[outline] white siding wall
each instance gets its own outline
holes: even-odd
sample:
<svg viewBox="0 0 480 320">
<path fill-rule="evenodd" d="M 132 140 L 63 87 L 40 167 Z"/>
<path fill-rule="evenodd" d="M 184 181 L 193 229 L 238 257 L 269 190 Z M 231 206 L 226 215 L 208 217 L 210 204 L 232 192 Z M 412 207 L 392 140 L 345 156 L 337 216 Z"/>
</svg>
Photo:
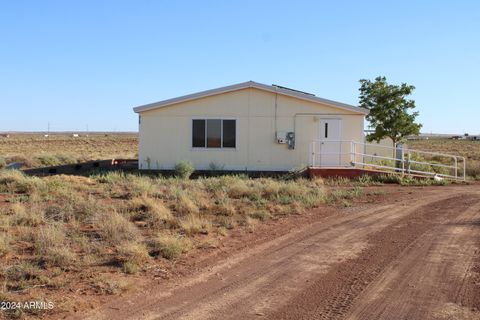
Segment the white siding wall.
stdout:
<svg viewBox="0 0 480 320">
<path fill-rule="evenodd" d="M 342 118 L 342 139 L 348 140 L 363 141 L 363 126 L 364 116 L 353 112 L 281 95 L 277 96 L 277 131 L 295 131 L 296 137 L 295 150 L 289 150 L 286 144 L 276 144 L 275 139 L 275 94 L 256 89 L 250 88 L 177 104 L 141 113 L 141 119 L 139 139 L 139 165 L 141 169 L 172 169 L 176 163 L 185 160 L 191 161 L 197 169 L 208 169 L 211 162 L 230 170 L 288 170 L 308 165 L 310 160 L 310 141 L 317 139 L 319 119 L 325 117 Z M 220 149 L 210 149 L 200 150 L 191 148 L 191 130 L 192 118 L 237 118 L 237 146 L 236 150 Z"/>
</svg>

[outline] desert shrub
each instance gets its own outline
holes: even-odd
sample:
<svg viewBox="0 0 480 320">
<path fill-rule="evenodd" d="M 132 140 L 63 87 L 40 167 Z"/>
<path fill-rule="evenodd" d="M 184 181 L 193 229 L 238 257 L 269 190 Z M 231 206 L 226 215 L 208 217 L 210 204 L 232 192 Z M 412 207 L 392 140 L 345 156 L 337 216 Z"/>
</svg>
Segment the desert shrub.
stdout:
<svg viewBox="0 0 480 320">
<path fill-rule="evenodd" d="M 305 208 L 298 202 L 293 202 L 287 209 L 290 214 L 293 214 L 300 215 L 305 213 Z"/>
<path fill-rule="evenodd" d="M 125 243 L 117 247 L 117 253 L 115 258 L 117 262 L 121 264 L 122 270 L 126 273 L 131 274 L 137 272 L 141 266 L 147 262 L 149 258 L 148 252 L 145 246 L 139 243 L 129 242 L 130 243 Z"/>
<path fill-rule="evenodd" d="M 227 192 L 229 196 L 229 197 L 238 199 L 239 198 L 253 196 L 251 195 L 257 191 L 253 188 L 247 185 L 246 181 L 244 179 L 236 178 L 227 186 Z"/>
<path fill-rule="evenodd" d="M 337 190 L 336 190 L 331 193 L 331 196 L 333 201 L 344 200 L 350 200 L 359 197 L 363 194 L 363 190 L 359 187 L 357 186 L 351 189 Z"/>
<path fill-rule="evenodd" d="M 321 190 L 316 190 L 305 195 L 302 199 L 294 201 L 291 205 L 296 205 L 300 204 L 306 208 L 314 208 L 319 206 L 328 202 L 327 199 L 327 194 L 323 189 Z"/>
<path fill-rule="evenodd" d="M 160 256 L 167 259 L 174 259 L 186 252 L 190 249 L 191 243 L 188 239 L 173 235 L 165 234 L 160 235 L 151 241 L 150 245 L 151 249 L 151 255 L 156 256 Z"/>
<path fill-rule="evenodd" d="M 261 181 L 260 182 L 260 186 L 259 186 L 263 197 L 271 199 L 277 196 L 279 192 L 280 188 L 280 183 L 277 181 L 273 179 L 265 179 Z"/>
<path fill-rule="evenodd" d="M 7 234 L 5 233 L 0 233 L 0 257 L 1 257 L 7 254 L 10 250 L 10 240 Z"/>
<path fill-rule="evenodd" d="M 69 164 L 76 163 L 75 159 L 67 155 L 59 154 L 45 154 L 43 155 L 37 156 L 38 162 L 39 162 L 41 166 L 55 166 Z"/>
<path fill-rule="evenodd" d="M 409 176 L 404 176 L 391 174 L 389 175 L 382 175 L 374 177 L 375 181 L 382 183 L 393 183 L 402 185 L 407 186 L 413 186 L 434 185 L 444 185 L 449 183 L 449 181 L 445 179 L 439 181 L 429 178 L 424 178 L 420 179 Z"/>
<path fill-rule="evenodd" d="M 229 230 L 232 229 L 234 229 L 237 224 L 237 219 L 236 221 L 235 217 L 229 216 L 219 216 L 217 220 L 219 226 Z"/>
<path fill-rule="evenodd" d="M 131 289 L 135 284 L 125 279 L 112 279 L 104 275 L 97 275 L 91 280 L 90 285 L 100 294 L 117 295 L 127 291 Z"/>
<path fill-rule="evenodd" d="M 395 184 L 400 184 L 401 180 L 401 176 L 393 174 L 383 174 L 374 177 L 374 180 L 380 183 Z"/>
<path fill-rule="evenodd" d="M 45 263 L 52 266 L 64 267 L 71 263 L 75 260 L 75 256 L 69 247 L 64 230 L 60 225 L 54 224 L 56 225 L 49 225 L 38 229 L 34 234 L 34 249 L 38 259 L 41 263 Z"/>
<path fill-rule="evenodd" d="M 211 211 L 212 212 L 217 215 L 222 216 L 232 216 L 238 211 L 238 207 L 233 204 L 228 198 L 223 198 L 214 205 Z"/>
<path fill-rule="evenodd" d="M 40 165 L 38 161 L 38 159 L 36 159 L 30 156 L 20 155 L 13 155 L 15 156 L 10 156 L 6 158 L 7 163 L 21 163 L 22 165 L 22 167 L 30 168 L 37 167 Z"/>
<path fill-rule="evenodd" d="M 155 189 L 155 185 L 154 185 L 152 180 L 150 177 L 146 176 L 128 175 L 130 176 L 127 176 L 128 183 L 127 188 L 131 197 L 140 196 L 147 196 L 153 193 Z"/>
<path fill-rule="evenodd" d="M 325 180 L 325 185 L 332 186 L 347 186 L 352 184 L 352 180 L 348 178 L 344 177 L 336 177 L 332 178 L 329 178 Z"/>
<path fill-rule="evenodd" d="M 368 186 L 374 184 L 374 180 L 371 175 L 366 174 L 359 176 L 357 179 L 358 184 L 364 186 Z"/>
<path fill-rule="evenodd" d="M 368 164 L 371 164 L 374 169 L 378 167 L 375 166 L 380 166 L 394 169 L 396 165 L 396 164 L 395 160 L 384 159 L 373 157 L 365 157 L 365 162 L 367 165 L 368 167 Z"/>
<path fill-rule="evenodd" d="M 143 197 L 138 197 L 140 198 L 135 198 L 129 201 L 128 205 L 128 209 L 133 212 L 133 219 L 136 221 L 144 221 L 149 228 L 158 229 L 163 227 L 166 225 L 174 225 L 174 218 L 169 208 L 166 207 L 160 200 L 156 200 L 151 198 Z"/>
<path fill-rule="evenodd" d="M 10 291 L 24 290 L 35 285 L 43 285 L 48 283 L 49 279 L 41 275 L 40 269 L 36 266 L 29 262 L 23 262 L 8 266 L 4 266 L 2 272 L 5 283 L 6 289 Z"/>
<path fill-rule="evenodd" d="M 255 210 L 249 213 L 249 215 L 250 217 L 258 220 L 263 221 L 270 219 L 272 216 L 269 211 L 263 210 Z"/>
<path fill-rule="evenodd" d="M 11 225 L 18 226 L 23 226 L 36 227 L 44 223 L 44 219 L 43 212 L 39 208 L 35 207 L 31 207 L 27 209 L 23 203 L 18 202 L 13 204 L 8 208 L 6 212 L 9 216 L 9 220 Z"/>
<path fill-rule="evenodd" d="M 58 159 L 53 155 L 42 155 L 37 157 L 39 161 L 42 166 L 55 166 L 59 164 Z"/>
<path fill-rule="evenodd" d="M 180 225 L 182 229 L 185 233 L 187 235 L 192 235 L 200 233 L 207 234 L 208 234 L 211 229 L 211 223 L 209 220 L 202 217 L 198 217 L 197 215 L 191 214 L 182 219 L 180 223 Z"/>
<path fill-rule="evenodd" d="M 478 180 L 479 178 L 480 180 L 480 161 L 467 161 L 466 174 L 466 175 Z"/>
<path fill-rule="evenodd" d="M 137 228 L 120 214 L 112 208 L 108 211 L 103 211 L 98 213 L 95 217 L 95 223 L 98 228 L 98 233 L 102 236 L 103 240 L 108 242 L 112 244 L 120 244 L 124 242 L 132 242 L 137 240 L 139 236 L 139 232 Z"/>
<path fill-rule="evenodd" d="M 0 169 L 4 168 L 5 166 L 6 168 L 7 163 L 5 158 L 1 157 L 0 158 Z"/>
<path fill-rule="evenodd" d="M 199 210 L 202 210 L 211 211 L 215 203 L 215 201 L 209 193 L 204 190 L 202 185 L 193 185 L 195 186 L 191 186 L 188 192 L 189 195 L 192 200 L 192 202 L 196 205 Z"/>
<path fill-rule="evenodd" d="M 187 193 L 183 191 L 179 191 L 176 196 L 176 198 L 175 209 L 178 214 L 183 215 L 196 214 L 200 211 L 199 210 L 198 206 L 193 202 L 187 194 Z"/>
<path fill-rule="evenodd" d="M 98 212 L 102 211 L 106 211 L 110 208 L 108 206 L 97 200 L 92 197 L 87 197 L 76 202 L 73 207 L 74 213 L 74 217 L 70 220 L 74 220 L 80 222 L 90 221 Z"/>
<path fill-rule="evenodd" d="M 120 171 L 109 171 L 111 172 L 96 174 L 92 176 L 93 179 L 100 183 L 113 184 L 124 184 L 127 179 L 127 177 L 124 172 Z"/>
<path fill-rule="evenodd" d="M 0 170 L 0 192 L 23 193 L 30 193 L 34 191 L 44 183 L 41 179 L 34 177 L 29 177 L 25 175 L 20 171 L 16 170 Z"/>
<path fill-rule="evenodd" d="M 414 171 L 431 172 L 436 172 L 436 170 L 441 170 L 442 168 L 441 167 L 433 166 L 427 163 L 410 163 L 409 165 L 409 169 Z M 414 153 L 412 153 L 410 157 L 411 162 L 412 161 L 419 162 L 427 162 L 427 160 L 422 156 L 418 154 Z"/>
<path fill-rule="evenodd" d="M 180 178 L 183 179 L 188 179 L 194 171 L 194 168 L 192 163 L 188 161 L 182 161 L 175 165 L 175 175 Z"/>
<path fill-rule="evenodd" d="M 252 232 L 256 229 L 258 222 L 258 220 L 253 218 L 249 216 L 245 216 L 243 221 L 242 224 L 248 230 L 246 231 Z"/>
<path fill-rule="evenodd" d="M 304 195 L 309 192 L 308 188 L 303 184 L 301 180 L 296 180 L 294 181 L 290 181 L 281 185 L 279 190 L 279 194 L 296 198 Z"/>
</svg>

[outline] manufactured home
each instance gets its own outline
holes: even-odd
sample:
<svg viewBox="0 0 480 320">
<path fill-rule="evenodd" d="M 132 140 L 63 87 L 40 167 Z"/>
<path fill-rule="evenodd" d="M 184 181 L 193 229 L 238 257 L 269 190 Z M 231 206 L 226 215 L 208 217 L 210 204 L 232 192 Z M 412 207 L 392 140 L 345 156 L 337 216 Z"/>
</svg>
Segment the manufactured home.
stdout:
<svg viewBox="0 0 480 320">
<path fill-rule="evenodd" d="M 318 97 L 312 94 L 275 85 L 267 85 L 250 81 L 136 107 L 134 111 L 139 114 L 139 168 L 149 170 L 172 170 L 180 161 L 190 161 L 197 170 L 208 170 L 212 168 L 220 168 L 224 170 L 255 171 L 286 171 L 313 165 L 313 161 L 319 166 L 341 167 L 351 165 L 351 141 L 364 142 L 364 119 L 368 111 L 362 108 Z"/>
</svg>

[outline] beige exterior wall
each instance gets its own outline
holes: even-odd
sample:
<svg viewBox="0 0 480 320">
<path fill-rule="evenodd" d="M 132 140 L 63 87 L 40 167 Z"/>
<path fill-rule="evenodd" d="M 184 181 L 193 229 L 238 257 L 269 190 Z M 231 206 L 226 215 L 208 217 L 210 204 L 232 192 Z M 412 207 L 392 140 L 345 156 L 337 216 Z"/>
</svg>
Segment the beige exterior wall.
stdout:
<svg viewBox="0 0 480 320">
<path fill-rule="evenodd" d="M 282 95 L 277 95 L 277 131 L 295 131 L 295 150 L 289 150 L 287 145 L 276 143 L 275 122 L 275 106 L 276 94 L 253 88 L 249 88 L 181 103 L 152 110 L 141 112 L 139 140 L 139 169 L 171 169 L 179 162 L 185 160 L 191 161 L 197 169 L 209 169 L 211 162 L 227 170 L 289 170 L 307 166 L 310 162 L 310 149 L 311 141 L 318 138 L 318 126 L 320 118 L 333 118 L 342 119 L 342 139 L 347 140 L 363 141 L 364 116 L 350 111 Z M 236 149 L 191 149 L 192 122 L 193 118 L 228 118 L 237 120 Z"/>
</svg>

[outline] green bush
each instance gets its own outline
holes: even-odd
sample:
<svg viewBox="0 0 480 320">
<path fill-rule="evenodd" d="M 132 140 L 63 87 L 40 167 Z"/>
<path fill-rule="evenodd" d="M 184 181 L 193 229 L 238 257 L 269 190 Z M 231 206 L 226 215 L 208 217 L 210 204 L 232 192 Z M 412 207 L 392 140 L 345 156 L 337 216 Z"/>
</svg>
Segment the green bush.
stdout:
<svg viewBox="0 0 480 320">
<path fill-rule="evenodd" d="M 175 175 L 180 178 L 184 179 L 188 179 L 194 171 L 194 168 L 191 162 L 189 161 L 180 161 L 175 167 Z"/>
</svg>

